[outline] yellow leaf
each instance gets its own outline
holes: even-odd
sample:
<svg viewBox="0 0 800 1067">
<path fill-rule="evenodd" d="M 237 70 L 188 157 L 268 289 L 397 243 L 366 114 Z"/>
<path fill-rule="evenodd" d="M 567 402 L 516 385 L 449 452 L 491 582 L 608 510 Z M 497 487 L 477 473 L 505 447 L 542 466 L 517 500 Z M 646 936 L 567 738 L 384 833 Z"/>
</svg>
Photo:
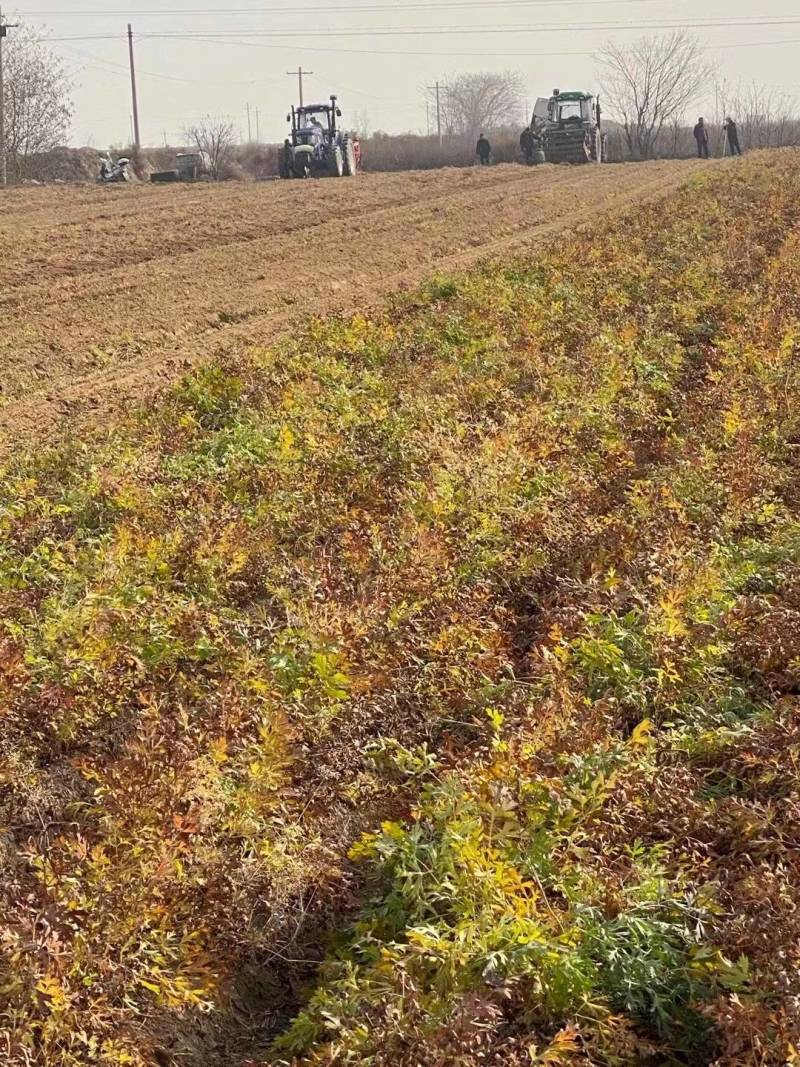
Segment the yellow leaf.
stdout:
<svg viewBox="0 0 800 1067">
<path fill-rule="evenodd" d="M 62 992 L 60 983 L 56 977 L 52 975 L 46 975 L 36 984 L 36 990 L 48 996 L 52 996 L 57 995 Z"/>
<path fill-rule="evenodd" d="M 740 405 L 737 400 L 725 414 L 723 425 L 726 438 L 733 437 L 739 430 L 743 424 Z"/>
<path fill-rule="evenodd" d="M 289 457 L 293 455 L 293 447 L 295 439 L 294 435 L 290 429 L 285 425 L 279 430 L 278 440 L 281 456 L 285 458 Z"/>
<path fill-rule="evenodd" d="M 63 1009 L 68 1001 L 64 989 L 56 975 L 48 974 L 39 981 L 36 986 L 36 990 L 49 998 L 51 1011 L 57 1012 Z"/>
<path fill-rule="evenodd" d="M 685 637 L 688 632 L 682 617 L 681 612 L 684 598 L 675 591 L 670 591 L 660 600 L 659 605 L 662 615 L 659 628 L 670 637 Z"/>
<path fill-rule="evenodd" d="M 227 740 L 224 736 L 211 742 L 210 750 L 211 757 L 215 764 L 219 765 L 225 762 L 228 758 L 227 750 L 228 746 Z"/>
<path fill-rule="evenodd" d="M 631 734 L 629 740 L 629 744 L 635 746 L 644 746 L 650 743 L 652 739 L 652 722 L 648 718 L 640 722 L 634 729 Z"/>
<path fill-rule="evenodd" d="M 161 994 L 161 988 L 156 984 L 148 981 L 140 977 L 138 980 L 140 985 L 141 985 L 150 991 L 156 994 Z"/>
</svg>

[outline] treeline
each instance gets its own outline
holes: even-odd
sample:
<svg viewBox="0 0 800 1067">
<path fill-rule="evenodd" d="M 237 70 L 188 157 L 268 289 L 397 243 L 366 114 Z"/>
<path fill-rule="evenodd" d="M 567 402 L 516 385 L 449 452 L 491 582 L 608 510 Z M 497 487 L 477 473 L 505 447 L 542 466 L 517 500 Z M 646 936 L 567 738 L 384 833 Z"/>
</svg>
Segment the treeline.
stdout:
<svg viewBox="0 0 800 1067">
<path fill-rule="evenodd" d="M 365 172 L 381 172 L 470 166 L 475 160 L 475 140 L 470 137 L 446 137 L 440 145 L 438 137 L 413 134 L 393 135 L 378 133 L 361 140 Z M 101 153 L 92 148 L 57 148 L 27 160 L 26 179 L 36 182 L 58 182 L 93 181 L 97 175 Z M 278 176 L 280 144 L 246 144 L 232 147 L 219 173 L 222 180 L 264 180 Z M 151 173 L 175 168 L 177 152 L 197 150 L 191 147 L 146 148 L 138 152 L 130 147 L 116 148 L 111 154 L 116 158 L 126 156 L 132 160 L 138 177 L 146 181 Z M 507 163 L 519 160 L 518 132 L 511 128 L 490 133 L 495 162 Z"/>
<path fill-rule="evenodd" d="M 469 166 L 475 163 L 475 142 L 469 137 L 445 137 L 440 145 L 438 137 L 414 134 L 392 135 L 377 133 L 361 140 L 365 172 L 391 172 Z M 38 182 L 92 182 L 97 175 L 100 153 L 92 148 L 57 148 L 28 159 L 27 180 Z M 800 146 L 800 120 L 782 116 L 762 120 L 746 115 L 738 124 L 743 150 Z M 235 147 L 220 176 L 224 180 L 266 180 L 277 176 L 280 145 L 249 144 Z M 656 141 L 655 158 L 685 158 L 693 156 L 696 151 L 691 125 L 675 124 L 663 131 Z M 138 178 L 147 180 L 151 172 L 174 167 L 176 154 L 183 148 L 162 148 L 144 149 L 140 154 L 129 148 L 116 150 L 115 156 L 127 155 L 133 159 Z M 494 163 L 513 163 L 521 160 L 516 129 L 489 131 Z M 632 160 L 623 131 L 618 125 L 609 123 L 607 127 L 609 162 L 628 162 Z M 724 155 L 725 140 L 721 124 L 708 122 L 711 156 Z"/>
<path fill-rule="evenodd" d="M 768 148 L 795 147 L 800 145 L 800 119 L 781 115 L 767 120 L 746 116 L 737 120 L 737 124 L 741 146 L 744 151 Z M 664 129 L 655 140 L 653 158 L 686 158 L 696 155 L 696 146 L 693 134 L 693 126 L 676 123 Z M 607 131 L 608 157 L 610 162 L 626 162 L 635 159 L 630 151 L 622 128 L 616 124 L 610 124 Z M 706 120 L 709 137 L 709 149 L 711 157 L 720 157 L 726 154 L 726 142 L 721 120 L 716 122 Z"/>
</svg>

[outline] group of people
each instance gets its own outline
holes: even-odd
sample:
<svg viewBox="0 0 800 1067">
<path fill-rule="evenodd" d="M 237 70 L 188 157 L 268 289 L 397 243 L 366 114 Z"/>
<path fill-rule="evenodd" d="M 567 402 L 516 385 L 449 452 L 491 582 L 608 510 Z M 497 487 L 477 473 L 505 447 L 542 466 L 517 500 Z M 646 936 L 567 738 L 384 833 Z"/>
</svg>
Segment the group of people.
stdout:
<svg viewBox="0 0 800 1067">
<path fill-rule="evenodd" d="M 533 162 L 536 151 L 541 148 L 541 138 L 532 126 L 527 126 L 520 136 L 520 149 L 528 164 Z M 492 149 L 491 144 L 483 132 L 481 133 L 476 145 L 476 156 L 480 165 L 485 166 L 491 165 L 492 157 Z"/>
<path fill-rule="evenodd" d="M 709 139 L 708 130 L 703 117 L 700 117 L 693 131 L 699 158 L 709 158 Z M 743 155 L 739 140 L 737 124 L 731 117 L 727 117 L 723 125 L 730 155 Z M 539 140 L 531 127 L 526 127 L 520 138 L 520 148 L 528 163 L 532 161 Z M 491 164 L 492 152 L 491 143 L 482 132 L 476 144 L 476 156 L 480 165 L 487 166 Z"/>
<path fill-rule="evenodd" d="M 708 130 L 703 117 L 700 117 L 694 128 L 693 132 L 697 147 L 698 158 L 709 158 L 709 139 Z M 722 125 L 726 137 L 730 155 L 742 155 L 737 126 L 735 122 L 731 117 L 727 117 Z"/>
</svg>

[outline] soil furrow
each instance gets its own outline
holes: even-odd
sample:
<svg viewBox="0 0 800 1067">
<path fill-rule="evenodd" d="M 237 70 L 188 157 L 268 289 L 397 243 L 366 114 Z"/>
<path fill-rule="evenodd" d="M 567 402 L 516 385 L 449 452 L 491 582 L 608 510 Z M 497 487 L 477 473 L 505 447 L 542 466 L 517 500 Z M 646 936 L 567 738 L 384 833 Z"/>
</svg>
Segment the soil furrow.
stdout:
<svg viewBox="0 0 800 1067">
<path fill-rule="evenodd" d="M 698 168 L 696 160 L 607 167 L 456 170 L 363 176 L 355 182 L 273 183 L 169 189 L 127 188 L 111 203 L 106 189 L 34 189 L 12 192 L 0 208 L 0 251 L 4 252 L 0 299 L 6 318 L 0 337 L 0 369 L 3 402 L 0 412 L 0 452 L 61 435 L 87 431 L 230 343 L 264 343 L 310 315 L 362 307 L 438 271 L 466 267 L 477 261 L 531 246 L 673 188 Z"/>
</svg>

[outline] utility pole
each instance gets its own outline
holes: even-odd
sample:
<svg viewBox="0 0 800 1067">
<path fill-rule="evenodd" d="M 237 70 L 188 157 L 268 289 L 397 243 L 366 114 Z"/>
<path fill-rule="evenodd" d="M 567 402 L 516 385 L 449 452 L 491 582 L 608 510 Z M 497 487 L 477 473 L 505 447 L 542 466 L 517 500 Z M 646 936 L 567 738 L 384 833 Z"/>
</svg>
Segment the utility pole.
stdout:
<svg viewBox="0 0 800 1067">
<path fill-rule="evenodd" d="M 298 80 L 299 96 L 299 106 L 302 108 L 304 104 L 303 83 L 303 76 L 313 75 L 314 72 L 303 70 L 302 66 L 299 66 L 297 72 L 294 71 L 286 72 L 288 76 L 297 76 Z"/>
<path fill-rule="evenodd" d="M 436 98 L 436 107 L 437 129 L 438 138 L 440 147 L 442 144 L 442 134 L 441 111 L 440 93 L 441 89 L 440 83 L 438 79 L 434 86 L 428 86 L 430 92 L 435 90 Z"/>
<path fill-rule="evenodd" d="M 259 109 L 257 106 L 255 110 L 256 132 L 256 140 L 259 145 L 260 143 L 260 114 Z"/>
<path fill-rule="evenodd" d="M 0 10 L 0 185 L 7 186 L 7 161 L 5 127 L 5 102 L 3 56 L 3 44 L 9 29 L 15 28 L 15 24 L 3 23 L 2 14 Z"/>
<path fill-rule="evenodd" d="M 252 143 L 251 111 L 249 101 L 246 105 L 247 120 L 248 138 L 248 143 Z"/>
<path fill-rule="evenodd" d="M 132 97 L 133 119 L 133 143 L 136 150 L 141 149 L 140 128 L 139 124 L 138 101 L 134 56 L 133 31 L 130 23 L 127 28 L 129 48 L 130 70 Z"/>
</svg>

